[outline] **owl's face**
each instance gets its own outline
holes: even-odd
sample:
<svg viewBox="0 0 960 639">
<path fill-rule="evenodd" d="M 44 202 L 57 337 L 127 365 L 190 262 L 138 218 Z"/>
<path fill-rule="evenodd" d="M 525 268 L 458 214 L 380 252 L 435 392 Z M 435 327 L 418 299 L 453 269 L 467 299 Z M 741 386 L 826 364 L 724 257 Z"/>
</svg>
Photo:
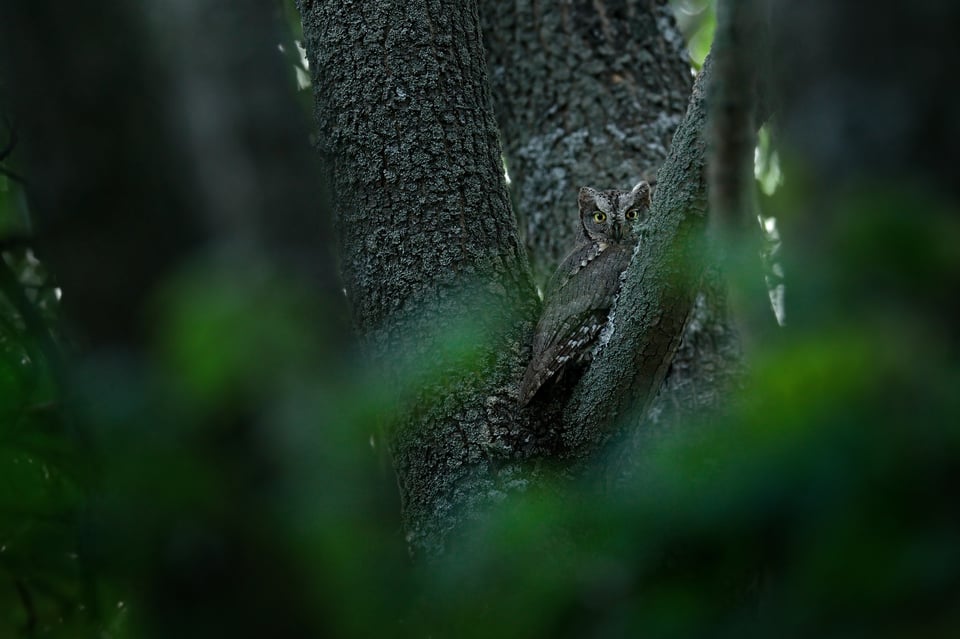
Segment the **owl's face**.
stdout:
<svg viewBox="0 0 960 639">
<path fill-rule="evenodd" d="M 649 212 L 651 191 L 648 182 L 642 181 L 628 191 L 612 190 L 598 191 L 589 187 L 581 188 L 578 198 L 582 228 L 586 237 L 590 240 L 599 242 L 633 244 L 640 238 L 640 227 Z"/>
</svg>

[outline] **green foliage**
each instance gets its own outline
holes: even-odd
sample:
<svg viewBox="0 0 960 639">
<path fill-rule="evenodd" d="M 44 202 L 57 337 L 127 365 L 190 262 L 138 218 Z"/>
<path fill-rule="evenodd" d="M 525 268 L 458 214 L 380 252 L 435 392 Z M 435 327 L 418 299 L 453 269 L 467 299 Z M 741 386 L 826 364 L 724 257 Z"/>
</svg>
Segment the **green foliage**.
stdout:
<svg viewBox="0 0 960 639">
<path fill-rule="evenodd" d="M 431 584 L 431 613 L 444 621 L 450 634 L 474 636 L 700 636 L 843 635 L 845 627 L 872 636 L 947 635 L 958 619 L 956 609 L 937 605 L 957 595 L 960 553 L 953 541 L 958 527 L 947 483 L 957 471 L 960 439 L 956 364 L 922 335 L 892 340 L 889 326 L 857 324 L 802 338 L 764 354 L 747 386 L 752 390 L 724 420 L 677 433 L 648 452 L 644 473 L 599 500 L 591 489 L 560 499 L 538 493 L 506 510 L 439 569 L 439 580 Z M 918 359 L 925 363 L 923 375 L 915 369 Z M 897 346 L 877 351 L 878 343 Z"/>
<path fill-rule="evenodd" d="M 15 636 L 43 630 L 48 634 L 60 635 L 96 621 L 90 614 L 94 593 L 90 591 L 88 575 L 80 557 L 80 534 L 82 514 L 86 506 L 92 471 L 83 446 L 64 416 L 61 394 L 51 374 L 50 363 L 44 358 L 34 336 L 27 331 L 18 310 L 0 297 L 0 472 L 0 636 Z M 5 260 L 0 267 L 12 275 L 14 271 Z M 21 283 L 30 275 L 21 270 L 24 276 L 13 283 Z"/>
<path fill-rule="evenodd" d="M 451 545 L 447 557 L 422 566 L 406 559 L 392 479 L 369 444 L 398 389 L 383 393 L 376 373 L 350 364 L 334 338 L 320 329 L 328 312 L 280 274 L 247 260 L 198 263 L 172 280 L 155 301 L 155 345 L 148 359 L 86 360 L 80 371 L 78 420 L 90 443 L 70 435 L 61 411 L 29 409 L 58 399 L 50 380 L 35 395 L 6 393 L 2 448 L 2 603 L 8 636 L 372 636 L 773 636 L 949 636 L 958 622 L 959 524 L 950 487 L 960 471 L 960 373 L 935 316 L 904 315 L 887 301 L 866 314 L 828 315 L 818 330 L 787 330 L 781 341 L 759 351 L 745 388 L 726 414 L 677 430 L 640 453 L 637 474 L 606 490 L 560 478 L 508 503 Z M 952 216 L 896 217 L 895 197 L 889 214 L 850 216 L 838 231 L 845 277 L 881 265 L 885 277 L 931 277 L 920 298 L 960 272 L 950 245 Z M 472 367 L 471 334 L 439 331 L 445 361 Z M 431 385 L 437 362 L 413 357 L 404 365 L 415 385 Z M 2 378 L 8 383 L 23 384 L 21 371 L 8 365 Z M 897 259 L 878 264 L 877 249 Z"/>
<path fill-rule="evenodd" d="M 23 241 L 30 228 L 26 192 L 18 175 L 10 166 L 17 137 L 10 121 L 4 116 L 0 140 L 5 150 L 2 165 L 9 175 L 0 174 L 0 636 L 83 636 L 95 628 L 110 632 L 119 616 L 116 607 L 111 612 L 100 600 L 102 594 L 82 555 L 84 519 L 96 481 L 96 470 L 86 444 L 66 411 L 57 355 L 59 337 L 53 330 L 59 311 L 59 293 L 45 268 Z"/>
</svg>

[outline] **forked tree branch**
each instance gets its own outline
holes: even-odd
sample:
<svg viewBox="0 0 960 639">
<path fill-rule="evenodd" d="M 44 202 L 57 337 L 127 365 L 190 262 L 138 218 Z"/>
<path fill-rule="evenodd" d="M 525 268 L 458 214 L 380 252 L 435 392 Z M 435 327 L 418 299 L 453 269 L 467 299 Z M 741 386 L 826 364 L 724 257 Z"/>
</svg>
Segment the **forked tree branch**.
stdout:
<svg viewBox="0 0 960 639">
<path fill-rule="evenodd" d="M 704 258 L 707 202 L 705 169 L 706 155 L 705 133 L 707 108 L 706 95 L 712 80 L 712 62 L 708 59 L 695 84 L 685 117 L 674 137 L 669 154 L 658 174 L 658 188 L 653 202 L 648 228 L 634 259 L 624 275 L 624 284 L 614 308 L 598 354 L 575 390 L 565 410 L 563 439 L 569 448 L 579 449 L 601 445 L 619 427 L 639 422 L 659 389 L 678 347 L 693 306 L 706 263 Z"/>
</svg>

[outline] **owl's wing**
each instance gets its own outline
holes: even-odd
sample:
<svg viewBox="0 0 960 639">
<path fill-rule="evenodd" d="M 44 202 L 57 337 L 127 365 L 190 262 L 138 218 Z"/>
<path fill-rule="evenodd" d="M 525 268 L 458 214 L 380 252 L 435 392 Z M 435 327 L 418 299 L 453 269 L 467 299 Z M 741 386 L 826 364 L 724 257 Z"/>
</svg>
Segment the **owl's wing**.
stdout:
<svg viewBox="0 0 960 639">
<path fill-rule="evenodd" d="M 547 283 L 544 296 L 547 302 L 577 274 L 606 251 L 597 242 L 586 242 L 575 247 L 562 261 Z"/>
<path fill-rule="evenodd" d="M 601 251 L 582 249 L 576 250 L 564 260 L 551 282 L 543 314 L 534 335 L 533 354 L 520 387 L 520 403 L 524 406 L 545 382 L 570 361 L 583 361 L 589 355 L 594 343 L 607 320 L 610 307 L 620 283 L 620 276 L 632 257 L 633 247 L 625 245 L 612 245 Z"/>
</svg>

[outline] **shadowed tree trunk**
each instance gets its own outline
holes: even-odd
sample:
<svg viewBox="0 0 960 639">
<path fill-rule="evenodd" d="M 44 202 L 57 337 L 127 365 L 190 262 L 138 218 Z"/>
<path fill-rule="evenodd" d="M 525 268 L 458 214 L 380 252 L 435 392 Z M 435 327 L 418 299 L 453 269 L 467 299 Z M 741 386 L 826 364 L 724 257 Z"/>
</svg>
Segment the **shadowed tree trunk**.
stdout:
<svg viewBox="0 0 960 639">
<path fill-rule="evenodd" d="M 40 246 L 67 295 L 63 308 L 89 345 L 139 344 L 150 318 L 141 316 L 143 305 L 160 278 L 212 238 L 247 245 L 261 243 L 330 292 L 339 289 L 321 250 L 325 223 L 301 203 L 318 201 L 314 156 L 303 139 L 306 123 L 283 78 L 287 72 L 279 59 L 263 59 L 263 48 L 275 48 L 280 28 L 276 7 L 252 8 L 250 3 L 195 2 L 183 0 L 150 17 L 110 1 L 94 16 L 85 8 L 57 10 L 58 20 L 49 21 L 50 7 L 44 2 L 11 2 L 4 7 L 5 73 L 21 131 Z M 73 57 L 63 73 L 76 80 L 50 83 L 44 79 L 45 70 L 59 66 L 62 51 L 87 52 Z M 252 44 L 245 48 L 228 43 L 239 33 Z M 263 77 L 279 76 L 275 82 L 250 83 L 253 74 Z M 44 43 L 43 32 L 63 45 L 54 48 Z M 265 29 L 256 14 L 266 15 L 272 26 Z M 220 46 L 232 49 L 230 56 L 221 55 Z M 297 201 L 301 206 L 277 205 Z M 231 97 L 243 93 L 243 102 Z"/>
<path fill-rule="evenodd" d="M 492 113 L 475 3 L 418 0 L 413 2 L 315 2 L 301 4 L 307 47 L 314 76 L 320 151 L 331 168 L 342 271 L 355 322 L 383 385 L 399 389 L 404 415 L 388 438 L 400 488 L 408 537 L 413 547 L 437 552 L 445 535 L 465 516 L 521 484 L 520 470 L 500 467 L 512 461 L 519 435 L 515 414 L 516 385 L 523 368 L 522 354 L 538 310 L 525 253 L 518 237 L 505 186 L 496 126 Z"/>
</svg>

